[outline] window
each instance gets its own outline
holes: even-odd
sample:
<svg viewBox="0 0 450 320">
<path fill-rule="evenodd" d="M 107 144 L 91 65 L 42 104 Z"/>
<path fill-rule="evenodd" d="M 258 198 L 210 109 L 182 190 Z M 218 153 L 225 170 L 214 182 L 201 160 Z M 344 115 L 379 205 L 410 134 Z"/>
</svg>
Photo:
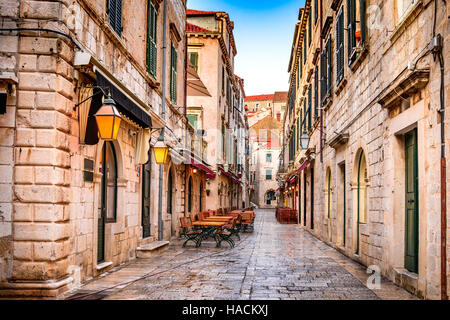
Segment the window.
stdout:
<svg viewBox="0 0 450 320">
<path fill-rule="evenodd" d="M 315 68 L 314 85 L 314 97 L 315 95 L 314 102 L 314 119 L 317 119 L 319 110 L 318 108 L 319 104 L 319 82 L 318 67 Z"/>
<path fill-rule="evenodd" d="M 177 52 L 172 42 L 171 47 L 171 51 L 170 78 L 170 95 L 171 101 L 174 105 L 175 104 L 177 103 Z"/>
<path fill-rule="evenodd" d="M 187 114 L 187 116 L 189 123 L 195 128 L 193 129 L 197 129 L 198 115 L 199 114 Z"/>
<path fill-rule="evenodd" d="M 312 17 L 310 14 L 308 21 L 308 48 L 311 44 L 311 40 L 312 30 Z"/>
<path fill-rule="evenodd" d="M 324 49 L 321 55 L 321 81 L 322 79 L 321 88 L 321 96 L 322 104 L 326 104 L 328 102 L 328 98 L 331 93 L 332 66 L 331 45 L 331 37 L 329 37 Z"/>
<path fill-rule="evenodd" d="M 267 153 L 266 156 L 266 161 L 267 163 L 271 163 L 272 161 L 272 154 L 271 153 Z"/>
<path fill-rule="evenodd" d="M 272 180 L 272 171 L 271 169 L 267 169 L 266 172 L 266 180 Z"/>
<path fill-rule="evenodd" d="M 157 33 L 157 13 L 155 8 L 151 1 L 149 0 L 148 14 L 147 21 L 147 55 L 146 60 L 147 70 L 155 79 L 156 77 L 157 53 L 156 37 Z"/>
<path fill-rule="evenodd" d="M 348 42 L 348 55 L 349 59 L 348 64 L 351 65 L 356 59 L 360 53 L 358 49 L 362 47 L 365 41 L 365 0 L 347 0 L 347 20 Z"/>
<path fill-rule="evenodd" d="M 308 131 L 311 130 L 312 124 L 312 112 L 311 108 L 312 104 L 311 99 L 312 101 L 312 89 L 311 84 L 308 89 L 308 123 Z"/>
<path fill-rule="evenodd" d="M 225 90 L 225 69 L 226 68 L 222 67 L 222 94 L 224 94 Z"/>
<path fill-rule="evenodd" d="M 110 142 L 105 142 L 103 146 L 100 162 L 101 163 L 100 168 L 102 175 L 102 197 L 101 195 L 102 208 L 106 214 L 105 215 L 107 221 L 113 222 L 116 220 L 117 200 L 117 168 L 116 153 L 113 144 Z"/>
<path fill-rule="evenodd" d="M 367 177 L 366 161 L 364 153 L 361 150 L 361 154 L 359 158 L 358 167 L 358 174 L 357 189 L 358 195 L 357 200 L 358 200 L 357 204 L 358 212 L 358 223 L 367 223 L 367 189 L 366 185 Z"/>
<path fill-rule="evenodd" d="M 418 0 L 396 0 L 396 7 L 397 19 L 397 23 L 401 21 L 404 17 L 407 12 L 408 12 L 410 8 L 418 2 Z"/>
<path fill-rule="evenodd" d="M 318 19 L 318 0 L 315 0 L 314 3 L 314 14 L 315 24 L 317 23 Z"/>
<path fill-rule="evenodd" d="M 337 78 L 336 80 L 338 85 L 343 79 L 344 77 L 344 22 L 343 7 L 342 7 L 337 17 L 336 28 L 336 63 L 337 65 L 336 70 L 337 74 Z"/>
<path fill-rule="evenodd" d="M 114 31 L 116 32 L 119 37 L 121 36 L 122 28 L 122 0 L 107 0 L 107 16 L 108 14 L 109 23 Z"/>
<path fill-rule="evenodd" d="M 194 68 L 197 73 L 198 71 L 198 56 L 199 58 L 198 52 L 189 52 L 189 59 Z"/>
</svg>

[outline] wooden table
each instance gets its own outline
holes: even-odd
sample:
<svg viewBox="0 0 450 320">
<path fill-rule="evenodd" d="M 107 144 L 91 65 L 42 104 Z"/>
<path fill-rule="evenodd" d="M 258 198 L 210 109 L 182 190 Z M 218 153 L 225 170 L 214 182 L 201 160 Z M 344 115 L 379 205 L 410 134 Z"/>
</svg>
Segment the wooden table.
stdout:
<svg viewBox="0 0 450 320">
<path fill-rule="evenodd" d="M 193 227 L 194 226 L 199 226 L 216 227 L 221 227 L 226 224 L 226 222 L 220 221 L 212 221 L 200 220 L 202 221 L 198 221 L 192 222 Z"/>
<path fill-rule="evenodd" d="M 204 221 L 224 222 L 227 222 L 233 219 L 235 217 L 231 216 L 210 216 L 204 219 L 206 220 Z"/>
</svg>

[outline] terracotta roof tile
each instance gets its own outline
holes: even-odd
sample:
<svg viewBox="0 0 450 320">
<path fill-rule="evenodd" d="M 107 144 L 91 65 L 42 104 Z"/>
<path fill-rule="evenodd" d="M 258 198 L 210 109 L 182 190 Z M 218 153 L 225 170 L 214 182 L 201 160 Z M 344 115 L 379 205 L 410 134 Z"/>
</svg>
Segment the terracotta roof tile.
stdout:
<svg viewBox="0 0 450 320">
<path fill-rule="evenodd" d="M 274 98 L 274 94 L 267 94 L 265 95 L 259 95 L 251 96 L 247 96 L 245 100 L 246 102 L 249 101 L 258 101 L 273 100 Z"/>
<path fill-rule="evenodd" d="M 288 98 L 288 92 L 275 92 L 273 100 L 275 102 L 287 102 Z"/>
<path fill-rule="evenodd" d="M 201 27 L 187 22 L 186 25 L 186 31 L 191 32 L 214 32 L 212 31 Z"/>
<path fill-rule="evenodd" d="M 191 9 L 187 9 L 186 12 L 187 15 L 212 15 L 218 12 L 216 11 L 204 11 Z"/>
</svg>

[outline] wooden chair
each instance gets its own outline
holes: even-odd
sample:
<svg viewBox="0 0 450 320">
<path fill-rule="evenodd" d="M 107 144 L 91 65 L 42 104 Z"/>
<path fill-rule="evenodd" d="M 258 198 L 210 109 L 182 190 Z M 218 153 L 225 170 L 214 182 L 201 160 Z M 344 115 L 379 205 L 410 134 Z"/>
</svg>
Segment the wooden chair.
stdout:
<svg viewBox="0 0 450 320">
<path fill-rule="evenodd" d="M 242 214 L 242 219 L 241 224 L 243 228 L 243 231 L 245 231 L 249 229 L 254 230 L 254 218 L 251 212 L 245 212 L 243 213 Z"/>
<path fill-rule="evenodd" d="M 235 245 L 234 241 L 230 237 L 234 234 L 228 230 L 224 228 L 221 230 L 216 232 L 214 236 L 216 241 L 216 247 L 220 247 L 223 240 L 229 243 L 231 247 L 234 247 Z M 233 219 L 232 225 L 232 229 L 236 228 L 236 219 Z"/>
<path fill-rule="evenodd" d="M 191 241 L 195 242 L 197 248 L 198 247 L 202 244 L 201 243 L 202 230 L 194 230 L 190 219 L 191 218 L 181 217 L 180 220 L 182 231 L 182 236 L 184 236 L 186 240 L 183 244 L 182 247 L 186 246 L 187 242 Z"/>
<path fill-rule="evenodd" d="M 223 228 L 231 233 L 231 235 L 235 235 L 240 242 L 240 238 L 239 233 L 241 227 L 242 217 L 241 215 L 240 215 L 235 218 L 233 218 L 232 222 L 223 226 Z"/>
</svg>

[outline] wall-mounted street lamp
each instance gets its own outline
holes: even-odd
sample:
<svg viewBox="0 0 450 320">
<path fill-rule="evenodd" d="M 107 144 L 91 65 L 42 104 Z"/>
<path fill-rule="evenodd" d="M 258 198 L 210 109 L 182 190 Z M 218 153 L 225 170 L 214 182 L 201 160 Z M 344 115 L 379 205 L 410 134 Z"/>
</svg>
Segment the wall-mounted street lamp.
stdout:
<svg viewBox="0 0 450 320">
<path fill-rule="evenodd" d="M 155 160 L 158 165 L 163 165 L 166 163 L 168 151 L 169 148 L 167 146 L 164 141 L 164 137 L 163 132 L 164 128 L 162 128 L 161 134 L 158 138 L 157 141 L 153 147 L 154 157 L 155 155 Z"/>
<path fill-rule="evenodd" d="M 300 141 L 301 148 L 305 150 L 308 149 L 309 145 L 310 139 L 309 135 L 305 132 L 304 132 L 301 134 Z"/>
<path fill-rule="evenodd" d="M 111 97 L 110 93 L 106 94 L 105 90 L 101 87 L 97 86 L 90 87 L 95 88 L 101 90 L 96 93 L 85 99 L 74 106 L 74 110 L 82 104 L 87 101 L 100 94 L 103 94 L 104 98 L 103 103 L 101 107 L 94 116 L 97 124 L 100 138 L 105 141 L 111 141 L 116 140 L 120 126 L 122 118 L 116 107 L 116 103 Z"/>
<path fill-rule="evenodd" d="M 98 110 L 96 114 L 94 115 L 97 123 L 100 138 L 105 141 L 112 141 L 117 139 L 118 132 L 120 127 L 120 123 L 122 118 L 119 113 L 116 107 L 113 99 L 109 95 L 104 99 L 102 107 Z"/>
</svg>

